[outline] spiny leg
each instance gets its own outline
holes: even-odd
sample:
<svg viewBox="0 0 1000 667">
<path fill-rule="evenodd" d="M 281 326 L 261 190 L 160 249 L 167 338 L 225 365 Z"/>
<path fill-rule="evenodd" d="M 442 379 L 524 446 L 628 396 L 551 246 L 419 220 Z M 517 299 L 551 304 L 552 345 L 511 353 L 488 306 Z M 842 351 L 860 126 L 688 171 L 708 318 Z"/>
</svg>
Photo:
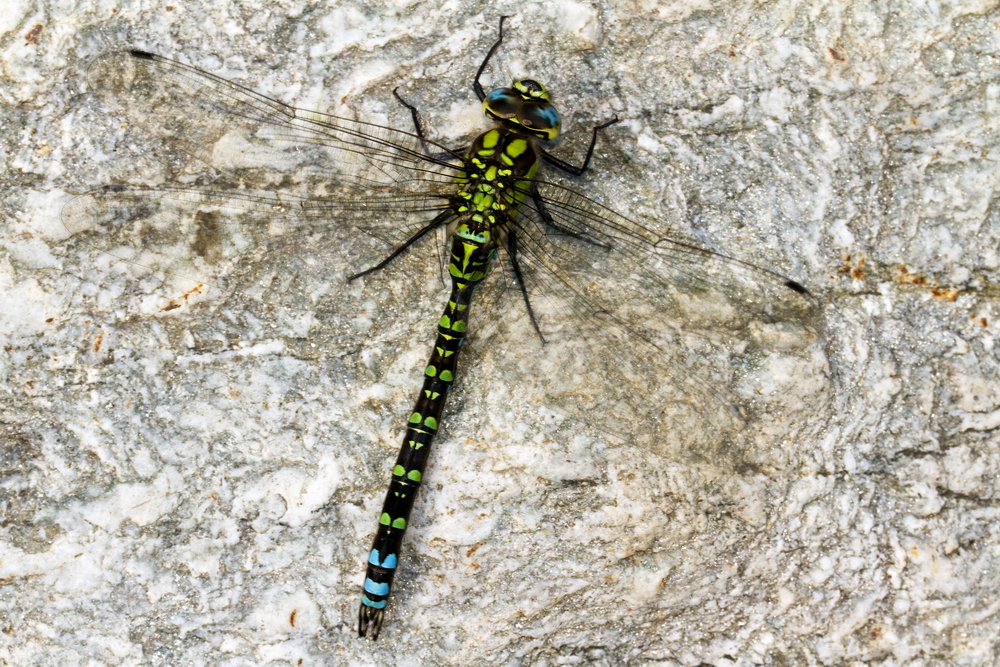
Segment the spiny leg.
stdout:
<svg viewBox="0 0 1000 667">
<path fill-rule="evenodd" d="M 377 265 L 355 274 L 347 278 L 347 282 L 351 282 L 358 278 L 363 277 L 378 272 L 407 250 L 420 239 L 430 232 L 447 223 L 451 216 L 453 216 L 453 211 L 449 208 L 437 215 L 433 220 L 404 242 L 387 257 Z"/>
<path fill-rule="evenodd" d="M 507 235 L 507 250 L 518 288 L 522 296 L 532 325 L 542 343 L 546 342 L 536 318 L 527 290 L 524 280 L 518 256 L 516 229 L 511 228 Z"/>
<path fill-rule="evenodd" d="M 544 198 L 542 197 L 537 188 L 537 184 L 533 183 L 531 188 L 530 195 L 541 218 L 544 225 L 550 227 L 560 234 L 597 246 L 606 250 L 610 250 L 610 246 L 600 242 L 590 237 L 584 233 L 574 231 L 556 222 L 551 215 L 546 207 Z"/>
<path fill-rule="evenodd" d="M 492 57 L 503 41 L 503 28 L 505 20 L 510 16 L 500 16 L 499 35 L 497 40 L 492 46 L 485 57 L 477 71 L 474 81 L 473 88 L 478 98 L 481 102 L 485 99 L 486 95 L 485 91 L 480 82 L 480 78 Z"/>
<path fill-rule="evenodd" d="M 451 161 L 461 156 L 451 150 L 440 153 L 434 153 L 429 150 L 422 123 L 419 116 L 419 112 L 417 108 L 409 103 L 398 94 L 398 88 L 394 88 L 393 94 L 397 101 L 409 110 L 415 129 L 415 131 L 421 142 L 425 155 L 433 159 Z"/>
<path fill-rule="evenodd" d="M 583 164 L 578 167 L 560 159 L 552 155 L 547 151 L 541 150 L 542 157 L 550 164 L 566 172 L 575 176 L 581 176 L 588 168 L 596 143 L 598 132 L 620 121 L 617 116 L 610 120 L 593 128 L 592 139 L 588 148 Z"/>
</svg>

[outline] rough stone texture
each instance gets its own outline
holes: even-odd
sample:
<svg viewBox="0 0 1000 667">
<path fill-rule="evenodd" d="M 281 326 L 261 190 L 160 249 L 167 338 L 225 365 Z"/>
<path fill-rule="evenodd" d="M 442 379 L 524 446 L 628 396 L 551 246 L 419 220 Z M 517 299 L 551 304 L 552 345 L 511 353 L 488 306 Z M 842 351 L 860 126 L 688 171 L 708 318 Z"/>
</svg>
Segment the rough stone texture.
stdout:
<svg viewBox="0 0 1000 667">
<path fill-rule="evenodd" d="M 996 2 L 737 2 L 432 4 L 191 3 L 13 2 L 0 14 L 0 212 L 0 664 L 7 665 L 841 665 L 997 664 L 1000 386 L 996 349 L 1000 215 L 994 203 L 1000 180 L 1000 17 Z M 571 403 L 545 399 L 589 392 L 523 340 L 502 338 L 500 352 L 469 358 L 415 512 L 385 631 L 376 644 L 355 638 L 356 605 L 375 518 L 441 303 L 409 303 L 406 295 L 334 289 L 321 310 L 271 322 L 237 310 L 191 303 L 165 313 L 155 307 L 159 284 L 67 237 L 58 214 L 72 195 L 107 182 L 163 183 L 174 172 L 154 141 L 119 125 L 84 89 L 84 63 L 106 49 L 134 47 L 175 57 L 293 104 L 404 127 L 409 119 L 390 98 L 394 86 L 422 109 L 435 139 L 456 145 L 484 126 L 468 82 L 493 38 L 499 14 L 513 14 L 496 81 L 527 73 L 549 83 L 565 115 L 562 151 L 579 155 L 593 123 L 619 115 L 581 189 L 652 224 L 684 229 L 728 253 L 794 275 L 821 296 L 822 311 L 815 319 L 751 327 L 732 389 L 753 409 L 738 437 L 679 432 L 669 442 L 642 437 L 648 425 L 618 413 L 620 431 L 592 427 Z M 341 327 L 368 314 L 342 311 L 365 298 L 376 312 L 402 311 L 361 354 Z"/>
</svg>

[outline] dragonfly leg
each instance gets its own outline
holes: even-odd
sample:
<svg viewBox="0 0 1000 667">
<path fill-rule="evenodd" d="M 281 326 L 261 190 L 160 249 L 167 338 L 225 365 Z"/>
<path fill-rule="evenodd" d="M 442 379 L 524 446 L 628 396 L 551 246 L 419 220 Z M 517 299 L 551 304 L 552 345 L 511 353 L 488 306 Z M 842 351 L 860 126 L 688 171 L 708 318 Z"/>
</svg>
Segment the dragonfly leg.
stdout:
<svg viewBox="0 0 1000 667">
<path fill-rule="evenodd" d="M 542 344 L 546 342 L 538 324 L 523 278 L 523 276 L 518 257 L 516 229 L 511 228 L 507 235 L 507 251 L 517 284 L 519 290 L 523 298 L 532 325 Z"/>
<path fill-rule="evenodd" d="M 455 154 L 450 151 L 445 151 L 438 153 L 434 153 L 429 149 L 427 140 L 424 133 L 423 125 L 420 119 L 418 109 L 413 105 L 409 103 L 398 94 L 398 88 L 394 88 L 393 93 L 394 97 L 405 107 L 410 111 L 416 134 L 419 138 L 425 154 L 432 159 L 446 161 L 455 159 Z"/>
<path fill-rule="evenodd" d="M 563 226 L 556 222 L 546 207 L 544 199 L 538 191 L 536 184 L 533 183 L 530 195 L 542 220 L 543 224 L 551 228 L 560 234 L 568 236 L 579 240 L 605 249 L 609 251 L 611 247 L 590 237 L 584 233 L 574 231 Z"/>
<path fill-rule="evenodd" d="M 431 222 L 424 226 L 392 252 L 388 257 L 376 265 L 353 275 L 347 278 L 347 282 L 351 282 L 358 278 L 363 277 L 378 272 L 407 250 L 415 243 L 427 234 L 440 226 L 448 224 L 454 214 L 450 206 L 437 215 Z"/>
<path fill-rule="evenodd" d="M 610 120 L 593 128 L 592 139 L 582 165 L 578 167 L 560 159 L 555 157 L 545 150 L 541 150 L 542 155 L 546 162 L 566 172 L 575 176 L 582 175 L 588 168 L 596 143 L 598 132 L 620 121 L 616 115 Z"/>
<path fill-rule="evenodd" d="M 500 16 L 499 35 L 497 40 L 492 46 L 485 57 L 477 71 L 473 84 L 473 88 L 480 102 L 484 100 L 486 96 L 485 90 L 481 84 L 480 79 L 484 71 L 492 57 L 503 41 L 503 28 L 505 20 L 510 16 Z"/>
</svg>

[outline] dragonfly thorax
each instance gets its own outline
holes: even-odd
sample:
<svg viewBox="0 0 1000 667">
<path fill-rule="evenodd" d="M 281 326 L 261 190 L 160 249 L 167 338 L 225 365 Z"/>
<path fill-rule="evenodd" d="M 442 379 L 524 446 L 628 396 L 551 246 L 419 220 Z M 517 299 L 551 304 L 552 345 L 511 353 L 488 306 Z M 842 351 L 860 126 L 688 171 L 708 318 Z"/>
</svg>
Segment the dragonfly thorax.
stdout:
<svg viewBox="0 0 1000 667">
<path fill-rule="evenodd" d="M 530 190 L 530 181 L 534 176 L 537 169 L 537 155 L 531 140 L 518 132 L 505 127 L 496 127 L 482 134 L 472 144 L 467 155 L 465 169 L 457 179 L 459 188 L 455 202 L 455 211 L 464 217 L 465 223 L 472 232 L 487 232 L 494 226 L 504 226 Z"/>
<path fill-rule="evenodd" d="M 551 140 L 557 138 L 561 131 L 561 116 L 551 101 L 547 89 L 538 81 L 531 79 L 520 79 L 513 82 L 512 87 L 493 89 L 483 100 L 483 111 L 489 118 L 502 122 L 507 126 L 543 139 Z"/>
</svg>

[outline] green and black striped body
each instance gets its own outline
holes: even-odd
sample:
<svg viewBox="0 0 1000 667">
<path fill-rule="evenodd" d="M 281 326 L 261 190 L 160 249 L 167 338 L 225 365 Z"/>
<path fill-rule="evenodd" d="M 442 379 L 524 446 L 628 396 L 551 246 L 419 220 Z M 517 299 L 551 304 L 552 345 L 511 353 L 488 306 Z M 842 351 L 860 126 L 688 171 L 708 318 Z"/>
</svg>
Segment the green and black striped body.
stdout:
<svg viewBox="0 0 1000 667">
<path fill-rule="evenodd" d="M 378 636 L 396 568 L 401 544 L 434 437 L 438 431 L 445 402 L 456 372 L 458 354 L 466 334 L 473 293 L 483 279 L 505 238 L 510 217 L 522 201 L 537 167 L 536 153 L 530 138 L 508 127 L 497 127 L 476 138 L 466 158 L 464 170 L 457 180 L 458 191 L 451 204 L 459 223 L 452 240 L 449 268 L 452 284 L 450 299 L 438 324 L 437 338 L 425 372 L 424 382 L 411 415 L 379 519 L 378 529 L 369 557 L 359 616 L 359 635 Z"/>
</svg>

